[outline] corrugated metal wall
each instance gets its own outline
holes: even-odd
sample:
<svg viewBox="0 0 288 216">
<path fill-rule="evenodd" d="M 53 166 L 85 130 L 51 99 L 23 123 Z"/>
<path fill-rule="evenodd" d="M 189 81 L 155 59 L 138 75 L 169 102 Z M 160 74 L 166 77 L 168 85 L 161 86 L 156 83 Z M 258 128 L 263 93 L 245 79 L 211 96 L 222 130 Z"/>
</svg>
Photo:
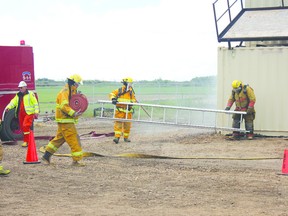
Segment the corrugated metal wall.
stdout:
<svg viewBox="0 0 288 216">
<path fill-rule="evenodd" d="M 288 47 L 243 47 L 235 48 L 230 50 L 225 47 L 218 47 L 218 58 L 217 105 L 218 109 L 224 109 L 230 94 L 231 94 L 231 82 L 236 79 L 242 80 L 244 84 L 249 84 L 254 89 L 257 99 L 255 107 L 256 109 L 255 132 L 259 132 L 263 134 L 288 135 Z M 227 125 L 227 121 L 232 117 L 228 115 L 225 117 L 219 117 L 218 122 L 222 126 Z"/>
</svg>

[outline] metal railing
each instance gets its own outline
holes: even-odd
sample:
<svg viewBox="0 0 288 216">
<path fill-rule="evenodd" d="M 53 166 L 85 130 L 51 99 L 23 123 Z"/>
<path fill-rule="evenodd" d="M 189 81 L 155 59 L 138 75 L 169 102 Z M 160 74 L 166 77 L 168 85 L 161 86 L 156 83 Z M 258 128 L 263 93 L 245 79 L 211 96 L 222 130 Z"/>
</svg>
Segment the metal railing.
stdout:
<svg viewBox="0 0 288 216">
<path fill-rule="evenodd" d="M 217 8 L 216 4 L 220 2 L 221 1 L 220 0 L 216 0 L 213 4 L 214 19 L 216 30 L 217 38 L 218 42 L 221 42 L 221 36 L 229 24 L 233 23 L 232 22 L 235 17 L 240 14 L 240 13 L 243 9 L 243 0 L 240 0 L 240 8 L 241 8 L 238 14 L 235 16 L 232 16 L 232 7 L 236 5 L 237 2 L 238 4 L 238 0 L 234 0 L 231 4 L 230 0 L 225 0 L 227 3 L 227 8 L 223 13 L 218 16 L 216 6 Z M 219 30 L 219 22 L 226 16 L 228 16 L 228 22 L 226 22 L 225 26 L 224 24 L 225 28 L 224 27 L 220 33 Z M 231 43 L 229 41 L 228 43 L 229 45 L 227 46 L 231 47 Z M 225 2 L 223 0 L 221 2 Z"/>
<path fill-rule="evenodd" d="M 205 109 L 185 107 L 162 105 L 149 104 L 141 103 L 126 103 L 122 102 L 117 104 L 126 105 L 126 114 L 125 118 L 116 118 L 115 114 L 117 107 L 110 102 L 112 101 L 102 100 L 98 100 L 97 103 L 102 104 L 98 114 L 94 115 L 97 118 L 113 120 L 125 121 L 138 122 L 160 124 L 180 126 L 184 126 L 200 128 L 206 128 L 218 130 L 229 131 L 233 131 L 246 132 L 246 130 L 233 128 L 228 126 L 224 127 L 217 126 L 217 121 L 218 115 L 229 114 L 239 114 L 243 115 L 248 113 L 244 112 L 238 111 L 230 111 L 210 109 Z M 128 119 L 128 114 L 132 105 L 134 111 L 132 119 Z M 241 123 L 242 121 L 242 115 L 241 117 Z"/>
</svg>

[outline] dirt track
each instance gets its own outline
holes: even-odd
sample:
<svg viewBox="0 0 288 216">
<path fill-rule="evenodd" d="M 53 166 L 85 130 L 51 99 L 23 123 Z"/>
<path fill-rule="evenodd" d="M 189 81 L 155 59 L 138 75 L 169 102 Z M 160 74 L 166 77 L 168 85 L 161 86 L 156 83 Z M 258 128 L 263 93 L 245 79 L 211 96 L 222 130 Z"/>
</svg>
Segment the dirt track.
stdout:
<svg viewBox="0 0 288 216">
<path fill-rule="evenodd" d="M 288 197 L 288 176 L 278 175 L 281 171 L 283 153 L 288 143 L 285 139 L 276 138 L 234 141 L 225 140 L 225 136 L 212 134 L 208 131 L 197 129 L 133 123 L 131 143 L 121 142 L 117 145 L 113 144 L 111 137 L 100 138 L 96 139 L 87 137 L 81 141 L 84 151 L 97 153 L 108 157 L 87 157 L 83 160 L 88 166 L 75 168 L 70 166 L 71 158 L 55 156 L 51 159 L 54 165 L 46 166 L 42 164 L 24 165 L 27 150 L 20 146 L 20 142 L 16 145 L 4 145 L 4 158 L 3 165 L 11 170 L 9 177 L 1 177 L 0 215 L 131 215 L 254 215 L 287 215 Z M 92 131 L 99 133 L 108 133 L 113 131 L 113 122 L 92 119 L 82 119 L 77 127 L 79 134 L 88 133 Z M 49 135 L 54 136 L 56 132 L 56 125 L 53 121 L 46 123 L 37 123 L 35 129 L 35 136 Z M 193 158 L 187 159 L 130 158 L 116 156 L 117 154 L 134 153 L 184 158 Z M 47 140 L 36 140 L 39 158 L 43 155 L 38 151 L 41 146 L 47 144 Z M 69 153 L 69 147 L 65 144 L 58 153 Z"/>
</svg>

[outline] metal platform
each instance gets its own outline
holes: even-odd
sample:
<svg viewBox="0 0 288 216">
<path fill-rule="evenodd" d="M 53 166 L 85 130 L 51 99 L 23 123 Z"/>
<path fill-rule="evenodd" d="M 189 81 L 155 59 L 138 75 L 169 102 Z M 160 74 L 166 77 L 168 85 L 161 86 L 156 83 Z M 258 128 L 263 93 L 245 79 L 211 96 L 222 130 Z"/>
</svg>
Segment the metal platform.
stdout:
<svg viewBox="0 0 288 216">
<path fill-rule="evenodd" d="M 284 2 L 282 2 L 282 6 L 277 7 L 247 8 L 243 8 L 243 0 L 236 0 L 232 3 L 228 0 L 227 3 L 227 10 L 225 10 L 223 14 L 218 15 L 217 10 L 217 5 L 221 2 L 218 0 L 213 3 L 214 15 L 215 22 L 218 42 L 239 42 L 242 44 L 243 41 L 271 41 L 288 40 L 288 7 L 284 5 Z M 220 23 L 222 22 L 222 27 L 224 19 L 228 20 L 225 26 L 221 31 L 220 27 Z M 238 14 L 233 17 L 233 13 Z"/>
<path fill-rule="evenodd" d="M 238 20 L 219 36 L 221 37 L 220 41 L 253 41 L 276 40 L 288 40 L 288 8 L 280 8 L 282 9 L 259 10 L 245 9 L 242 13 Z"/>
</svg>

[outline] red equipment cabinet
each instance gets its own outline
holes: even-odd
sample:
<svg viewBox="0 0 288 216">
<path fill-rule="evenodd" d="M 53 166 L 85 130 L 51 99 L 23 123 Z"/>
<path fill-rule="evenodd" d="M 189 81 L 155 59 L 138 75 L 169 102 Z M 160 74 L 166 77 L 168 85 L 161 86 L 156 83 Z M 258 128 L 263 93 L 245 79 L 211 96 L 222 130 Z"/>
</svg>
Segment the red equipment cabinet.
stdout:
<svg viewBox="0 0 288 216">
<path fill-rule="evenodd" d="M 27 83 L 29 91 L 35 91 L 34 61 L 33 54 L 33 48 L 30 46 L 25 46 L 0 46 L 0 113 L 2 121 L 0 131 L 0 136 L 1 140 L 15 140 L 22 139 L 22 133 L 19 128 L 18 118 L 16 119 L 14 110 L 12 110 L 7 113 L 3 112 L 5 108 L 10 101 L 16 94 L 19 90 L 18 86 L 19 82 L 23 80 Z"/>
</svg>

